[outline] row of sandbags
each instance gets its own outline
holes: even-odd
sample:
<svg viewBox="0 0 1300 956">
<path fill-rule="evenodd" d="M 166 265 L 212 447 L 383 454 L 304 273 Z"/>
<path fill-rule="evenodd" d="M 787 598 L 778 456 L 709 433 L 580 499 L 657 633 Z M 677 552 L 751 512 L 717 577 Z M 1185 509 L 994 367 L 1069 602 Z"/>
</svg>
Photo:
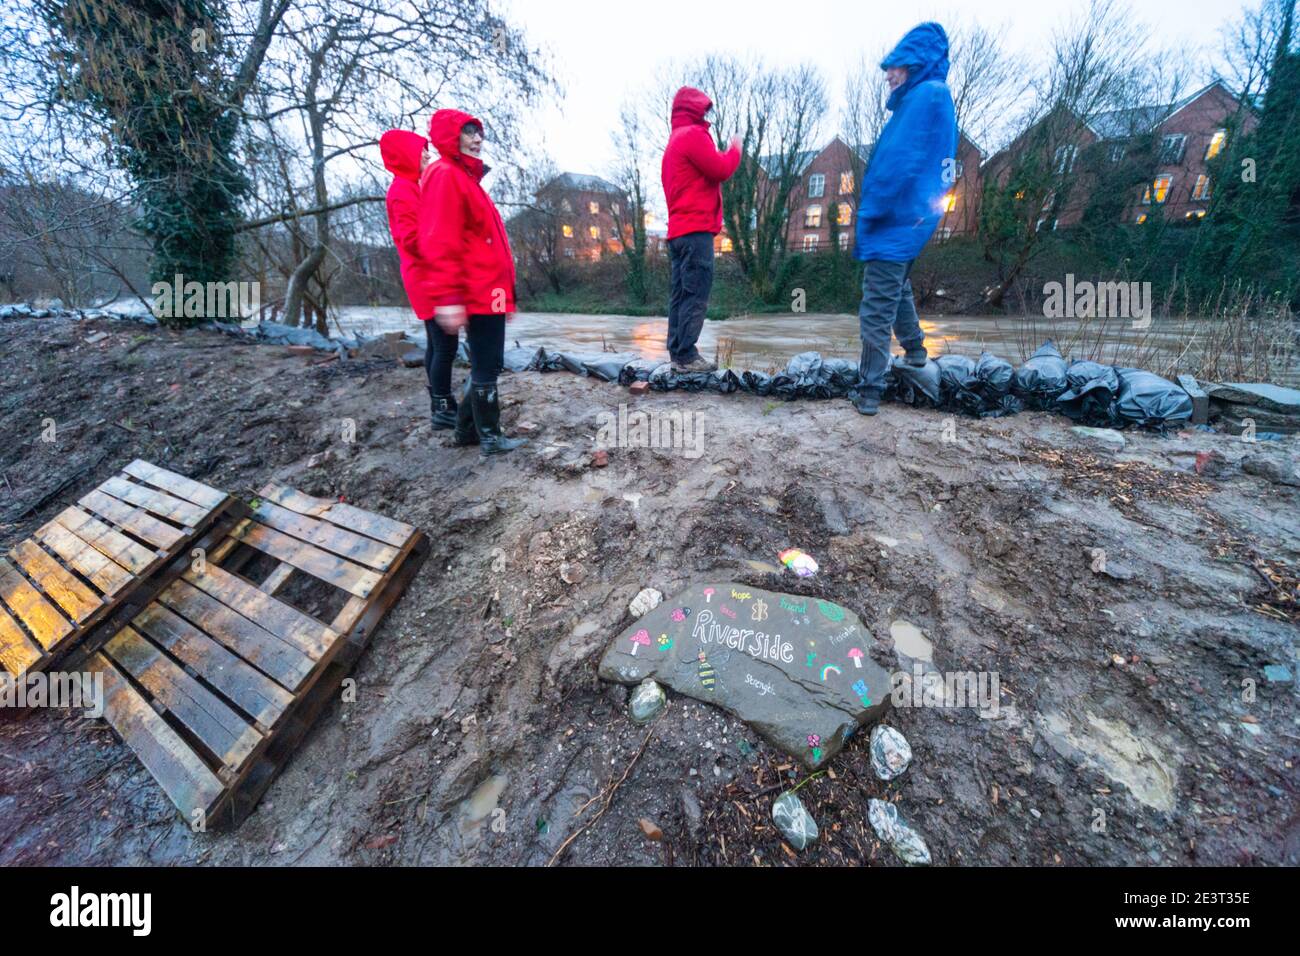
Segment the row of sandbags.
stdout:
<svg viewBox="0 0 1300 956">
<path fill-rule="evenodd" d="M 1181 424 L 1192 417 L 1192 399 L 1179 385 L 1145 370 L 1109 366 L 1087 360 L 1067 362 L 1052 342 L 1045 343 L 1019 369 L 986 351 L 977 359 L 959 355 L 943 355 L 916 369 L 894 358 L 887 372 L 885 400 L 982 417 L 1000 417 L 1026 408 L 1057 411 L 1083 424 L 1105 427 L 1137 426 L 1160 429 Z M 858 364 L 848 359 L 824 358 L 815 351 L 794 356 L 783 371 L 775 373 L 722 369 L 712 372 L 676 373 L 668 363 L 646 360 L 627 353 L 578 354 L 518 346 L 505 352 L 506 370 L 568 371 L 626 385 L 645 380 L 653 390 L 744 392 L 787 400 L 853 397 L 858 381 Z"/>
</svg>

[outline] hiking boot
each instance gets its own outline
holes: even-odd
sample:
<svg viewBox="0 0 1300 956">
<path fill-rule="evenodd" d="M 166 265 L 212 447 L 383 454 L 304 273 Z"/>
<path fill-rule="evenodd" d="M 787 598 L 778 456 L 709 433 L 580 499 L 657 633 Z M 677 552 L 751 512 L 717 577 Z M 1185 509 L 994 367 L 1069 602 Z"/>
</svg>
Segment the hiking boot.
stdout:
<svg viewBox="0 0 1300 956">
<path fill-rule="evenodd" d="M 927 350 L 923 345 L 915 348 L 910 348 L 905 350 L 904 359 L 905 364 L 914 367 L 920 368 L 925 366 L 927 362 L 928 356 Z"/>
<path fill-rule="evenodd" d="M 434 430 L 452 429 L 456 426 L 457 416 L 457 404 L 455 398 L 449 394 L 440 396 L 433 394 L 432 387 L 426 386 L 431 398 L 431 423 Z"/>
<path fill-rule="evenodd" d="M 474 424 L 480 446 L 480 454 L 485 457 L 491 455 L 502 454 L 512 451 L 526 443 L 528 439 L 514 439 L 507 437 L 502 433 L 500 425 L 500 409 L 497 385 L 475 385 L 471 384 L 471 405 Z"/>
<path fill-rule="evenodd" d="M 682 374 L 682 373 L 711 372 L 717 370 L 717 365 L 700 356 L 686 363 L 672 362 L 672 369 L 675 373 Z"/>
<path fill-rule="evenodd" d="M 475 427 L 472 407 L 471 384 L 467 378 L 462 393 L 460 403 L 457 410 L 453 440 L 453 446 L 471 446 L 479 444 L 479 440 Z"/>
<path fill-rule="evenodd" d="M 859 392 L 854 402 L 855 407 L 860 414 L 872 416 L 877 415 L 881 400 L 881 391 L 874 389 L 864 389 Z"/>
</svg>

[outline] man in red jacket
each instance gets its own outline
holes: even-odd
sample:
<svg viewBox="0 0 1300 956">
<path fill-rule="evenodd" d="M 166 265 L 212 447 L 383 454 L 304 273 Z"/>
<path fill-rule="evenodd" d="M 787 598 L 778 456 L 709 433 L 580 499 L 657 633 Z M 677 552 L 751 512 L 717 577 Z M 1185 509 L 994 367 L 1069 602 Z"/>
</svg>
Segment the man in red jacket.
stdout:
<svg viewBox="0 0 1300 956">
<path fill-rule="evenodd" d="M 425 322 L 435 393 L 450 398 L 451 367 L 457 350 L 460 329 L 465 327 L 472 371 L 456 420 L 456 444 L 472 444 L 476 438 L 483 456 L 509 452 L 527 440 L 507 438 L 501 431 L 497 379 L 503 363 L 506 320 L 515 310 L 515 268 L 504 225 L 495 205 L 479 183 L 487 170 L 479 156 L 483 141 L 482 123 L 467 113 L 446 109 L 437 111 L 430 120 L 429 139 L 441 157 L 427 167 L 421 177 L 417 245 L 422 268 L 421 290 L 433 307 L 432 321 Z"/>
<path fill-rule="evenodd" d="M 672 130 L 662 160 L 661 175 L 669 213 L 668 238 L 671 278 L 667 346 L 675 372 L 713 371 L 717 366 L 703 358 L 695 347 L 705 319 L 714 271 L 713 239 L 722 229 L 722 205 L 721 184 L 736 171 L 741 157 L 739 140 L 733 136 L 727 152 L 718 152 L 704 116 L 712 107 L 712 102 L 702 91 L 684 86 L 674 96 L 671 118 Z"/>
</svg>

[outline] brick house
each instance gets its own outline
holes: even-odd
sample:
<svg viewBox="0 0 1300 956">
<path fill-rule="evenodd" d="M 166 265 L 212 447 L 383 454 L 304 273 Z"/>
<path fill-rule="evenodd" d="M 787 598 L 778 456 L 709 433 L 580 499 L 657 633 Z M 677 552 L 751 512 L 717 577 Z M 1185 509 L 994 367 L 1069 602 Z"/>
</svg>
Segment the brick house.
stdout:
<svg viewBox="0 0 1300 956">
<path fill-rule="evenodd" d="M 631 225 L 623 219 L 629 206 L 627 196 L 615 185 L 597 176 L 578 173 L 564 172 L 552 179 L 537 191 L 536 196 L 539 205 L 554 212 L 558 217 L 560 225 L 559 251 L 566 259 L 597 260 L 604 254 L 620 254 L 624 248 L 619 238 L 620 222 L 627 240 L 631 243 Z"/>
<path fill-rule="evenodd" d="M 1228 119 L 1241 108 L 1237 98 L 1218 80 L 1171 104 L 1141 106 L 1101 113 L 1086 123 L 1073 121 L 1076 128 L 1056 150 L 1053 160 L 1057 174 L 1070 175 L 1084 152 L 1092 149 L 1102 163 L 1120 163 L 1137 140 L 1150 136 L 1154 151 L 1150 183 L 1136 191 L 1121 213 L 1126 222 L 1143 223 L 1153 209 L 1159 207 L 1168 222 L 1189 222 L 1205 215 L 1213 188 L 1207 162 L 1219 153 L 1226 141 Z M 1040 228 L 1067 228 L 1079 224 L 1092 197 L 1094 183 L 1083 177 L 1075 181 L 1067 199 L 1039 221 Z M 1027 131 L 984 164 L 984 178 L 1005 182 L 1014 155 L 1033 131 Z M 1243 132 L 1253 130 L 1259 119 L 1249 109 L 1242 121 Z M 1080 169 L 1080 177 L 1095 176 Z"/>
</svg>

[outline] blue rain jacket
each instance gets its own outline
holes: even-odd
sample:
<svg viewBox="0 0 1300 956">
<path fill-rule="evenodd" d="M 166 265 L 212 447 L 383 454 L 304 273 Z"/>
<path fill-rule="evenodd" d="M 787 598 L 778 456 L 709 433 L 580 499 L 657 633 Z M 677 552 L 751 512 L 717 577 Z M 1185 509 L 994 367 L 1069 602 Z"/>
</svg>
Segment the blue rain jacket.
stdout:
<svg viewBox="0 0 1300 956">
<path fill-rule="evenodd" d="M 871 155 L 863 183 L 857 223 L 855 256 L 859 260 L 909 261 L 915 258 L 934 232 L 942 216 L 944 197 L 955 185 L 957 133 L 953 101 L 946 80 L 949 68 L 947 35 L 940 25 L 929 21 L 911 29 L 881 63 L 882 69 L 905 65 L 910 73 L 905 83 L 891 93 L 886 106 L 892 112 Z"/>
</svg>

